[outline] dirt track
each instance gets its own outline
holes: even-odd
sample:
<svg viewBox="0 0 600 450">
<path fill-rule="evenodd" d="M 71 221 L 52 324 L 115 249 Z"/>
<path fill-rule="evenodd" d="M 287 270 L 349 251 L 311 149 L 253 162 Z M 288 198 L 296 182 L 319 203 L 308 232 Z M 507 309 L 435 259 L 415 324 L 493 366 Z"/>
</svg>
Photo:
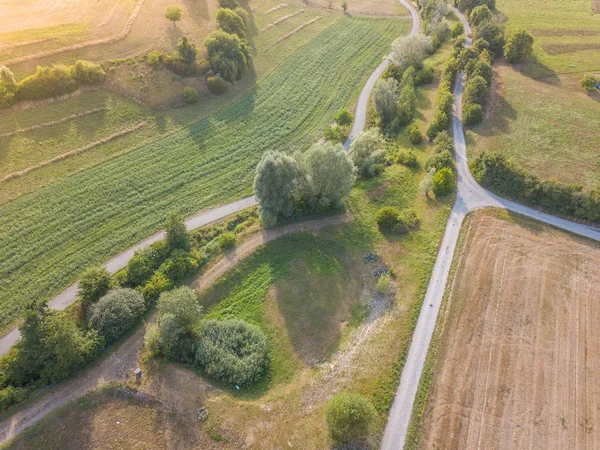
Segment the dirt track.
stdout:
<svg viewBox="0 0 600 450">
<path fill-rule="evenodd" d="M 423 421 L 419 448 L 468 449 L 600 449 L 600 395 L 600 303 L 600 246 L 521 218 L 517 224 L 498 219 L 492 212 L 480 212 L 469 218 L 466 244 L 458 261 L 456 277 L 436 331 L 436 339 L 441 338 L 433 368 L 434 379 Z"/>
</svg>

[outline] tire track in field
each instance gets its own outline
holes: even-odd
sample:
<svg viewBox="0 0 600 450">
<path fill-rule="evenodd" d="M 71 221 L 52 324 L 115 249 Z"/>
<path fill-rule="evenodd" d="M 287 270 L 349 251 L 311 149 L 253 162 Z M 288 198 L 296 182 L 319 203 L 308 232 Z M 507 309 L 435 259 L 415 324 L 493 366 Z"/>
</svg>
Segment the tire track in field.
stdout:
<svg viewBox="0 0 600 450">
<path fill-rule="evenodd" d="M 11 132 L 0 134 L 0 138 L 6 137 L 10 137 L 16 135 L 40 129 L 46 127 L 55 125 L 63 123 L 94 114 L 98 112 L 104 111 L 108 109 L 107 107 L 99 107 L 77 114 L 73 114 L 64 118 L 53 121 L 43 123 L 26 128 L 22 128 Z"/>
</svg>

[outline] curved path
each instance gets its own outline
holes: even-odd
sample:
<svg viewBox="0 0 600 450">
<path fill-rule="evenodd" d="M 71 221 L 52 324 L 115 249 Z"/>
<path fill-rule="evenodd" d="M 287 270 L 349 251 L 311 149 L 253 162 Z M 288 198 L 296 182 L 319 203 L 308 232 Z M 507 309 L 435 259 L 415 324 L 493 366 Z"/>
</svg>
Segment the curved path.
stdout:
<svg viewBox="0 0 600 450">
<path fill-rule="evenodd" d="M 462 222 L 468 212 L 481 208 L 488 207 L 503 208 L 538 220 L 576 234 L 600 241 L 600 230 L 556 217 L 499 197 L 483 188 L 476 182 L 469 170 L 466 149 L 465 139 L 461 117 L 464 74 L 459 74 L 455 83 L 453 113 L 453 133 L 458 176 L 457 198 L 449 219 L 424 300 L 423 306 L 414 332 L 410 349 L 401 377 L 400 382 L 389 416 L 381 448 L 385 450 L 401 450 L 404 446 L 406 436 L 411 417 L 414 401 L 445 289 Z M 471 46 L 471 30 L 464 16 L 455 7 L 450 7 L 463 23 L 467 37 L 466 46 Z M 410 5 L 411 14 L 415 8 Z"/>
</svg>

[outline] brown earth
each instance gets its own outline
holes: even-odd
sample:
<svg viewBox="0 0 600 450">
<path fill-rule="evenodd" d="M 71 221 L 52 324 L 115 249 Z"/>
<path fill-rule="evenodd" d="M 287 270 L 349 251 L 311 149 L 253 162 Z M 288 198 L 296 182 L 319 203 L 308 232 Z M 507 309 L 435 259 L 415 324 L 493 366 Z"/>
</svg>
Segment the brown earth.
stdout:
<svg viewBox="0 0 600 450">
<path fill-rule="evenodd" d="M 480 212 L 468 217 L 463 251 L 457 262 L 455 278 L 438 323 L 435 338 L 437 351 L 433 364 L 433 380 L 423 420 L 419 447 L 430 449 L 600 449 L 600 370 L 600 304 L 596 300 L 600 299 L 600 245 L 521 218 L 506 219 L 506 213 Z"/>
</svg>

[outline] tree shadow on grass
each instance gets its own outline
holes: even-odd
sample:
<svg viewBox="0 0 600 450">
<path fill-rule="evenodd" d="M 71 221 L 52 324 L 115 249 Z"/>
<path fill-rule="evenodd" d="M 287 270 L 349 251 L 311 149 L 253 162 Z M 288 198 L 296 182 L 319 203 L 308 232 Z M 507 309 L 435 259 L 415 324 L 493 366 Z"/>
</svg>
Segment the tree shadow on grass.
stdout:
<svg viewBox="0 0 600 450">
<path fill-rule="evenodd" d="M 554 70 L 547 66 L 538 59 L 536 55 L 533 55 L 524 61 L 513 66 L 514 69 L 522 75 L 532 79 L 537 80 L 546 84 L 557 85 L 561 83 L 560 79 Z"/>
<path fill-rule="evenodd" d="M 470 129 L 474 133 L 481 136 L 494 136 L 500 134 L 504 134 L 509 132 L 509 124 L 513 121 L 517 119 L 518 114 L 516 110 L 505 98 L 502 94 L 497 83 L 493 83 L 485 102 L 487 106 L 486 116 L 480 125 Z"/>
</svg>

